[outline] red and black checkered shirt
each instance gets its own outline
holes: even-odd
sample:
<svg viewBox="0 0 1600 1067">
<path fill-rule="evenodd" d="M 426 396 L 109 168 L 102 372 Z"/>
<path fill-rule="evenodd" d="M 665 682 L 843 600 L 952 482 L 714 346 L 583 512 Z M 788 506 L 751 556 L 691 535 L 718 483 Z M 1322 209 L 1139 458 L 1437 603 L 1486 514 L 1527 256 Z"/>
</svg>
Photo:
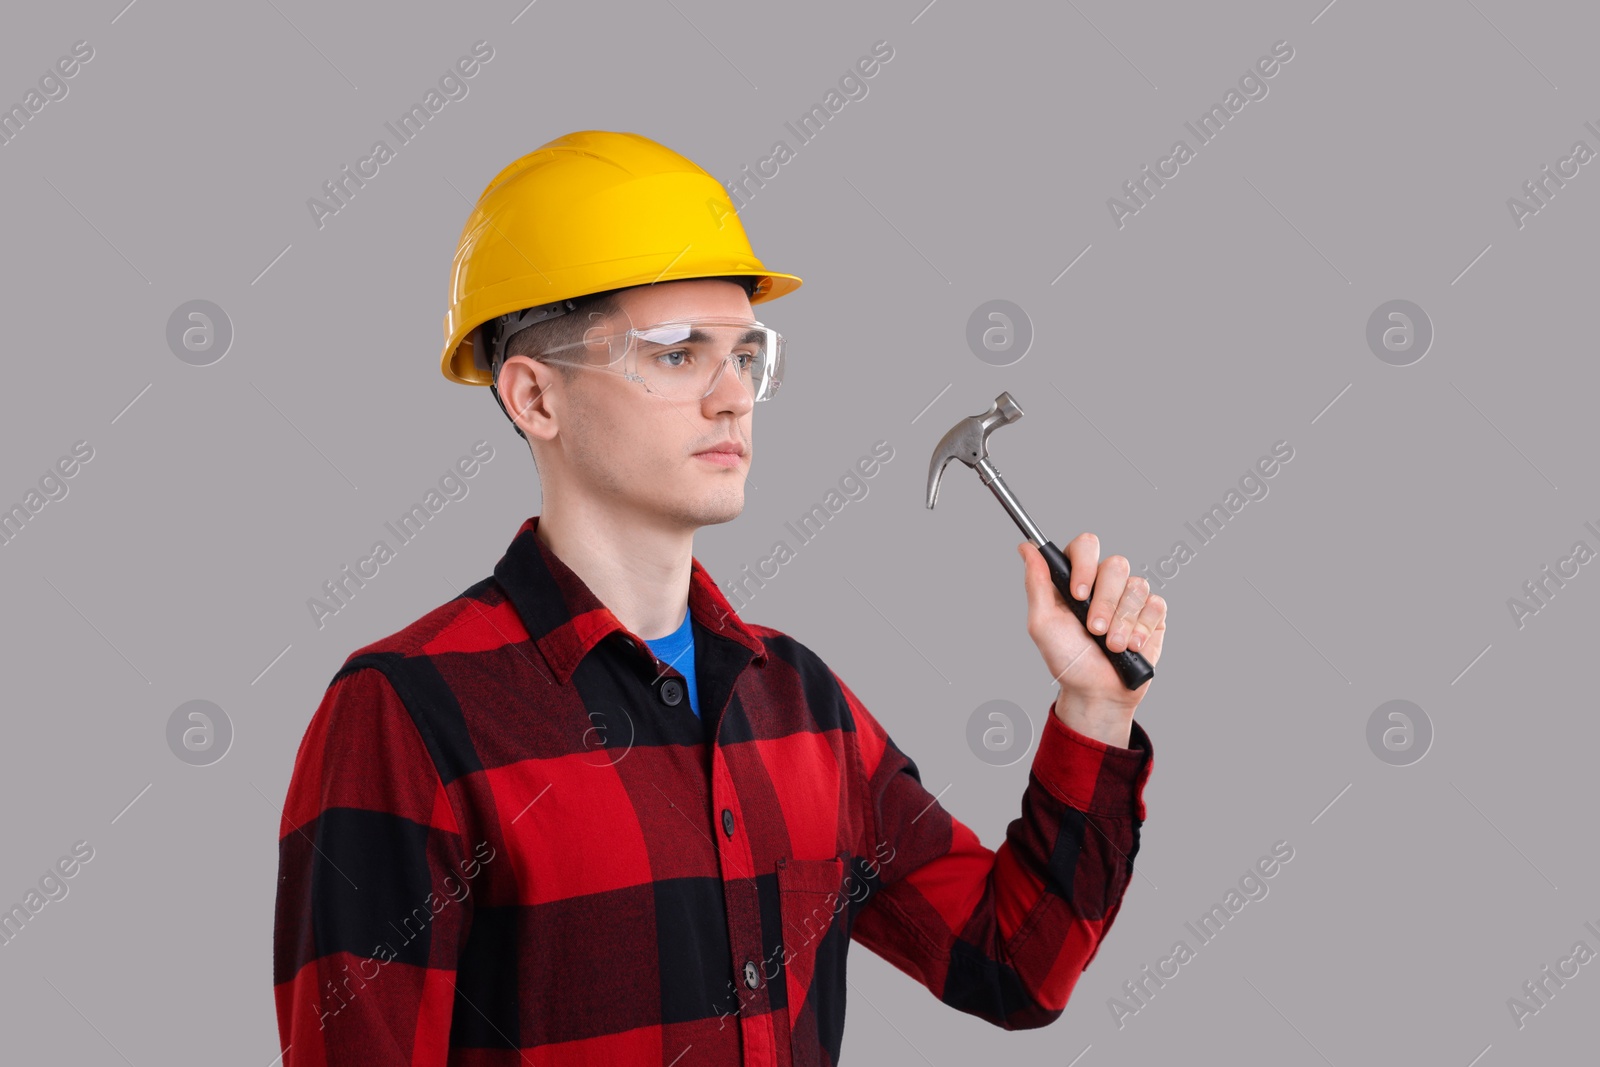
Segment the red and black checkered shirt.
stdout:
<svg viewBox="0 0 1600 1067">
<path fill-rule="evenodd" d="M 852 939 L 875 951 L 950 1006 L 1009 1030 L 1054 1022 L 1116 916 L 1137 854 L 1152 748 L 1137 722 L 1126 750 L 1075 733 L 1048 709 L 1020 808 L 997 852 L 987 848 L 924 787 L 916 765 L 816 653 L 781 631 L 743 622 L 696 559 L 689 592 L 701 718 L 689 708 L 681 674 L 661 663 L 535 535 L 536 515 L 524 522 L 493 574 L 396 633 L 354 652 L 334 676 L 299 745 L 281 823 L 274 942 L 275 1001 L 286 1067 L 333 1065 L 831 1065 L 839 1062 L 846 1008 L 846 955 Z"/>
</svg>

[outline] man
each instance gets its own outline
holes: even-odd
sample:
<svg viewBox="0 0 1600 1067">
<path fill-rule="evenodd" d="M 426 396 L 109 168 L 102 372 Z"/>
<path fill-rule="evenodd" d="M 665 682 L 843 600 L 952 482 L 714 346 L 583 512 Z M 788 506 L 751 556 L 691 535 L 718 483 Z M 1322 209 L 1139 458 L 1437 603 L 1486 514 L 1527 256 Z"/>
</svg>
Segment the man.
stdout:
<svg viewBox="0 0 1600 1067">
<path fill-rule="evenodd" d="M 741 620 L 691 551 L 695 530 L 739 516 L 753 456 L 753 404 L 773 397 L 784 372 L 782 335 L 757 321 L 752 307 L 798 287 L 800 279 L 768 271 L 753 254 L 724 189 L 694 163 L 639 135 L 589 131 L 564 136 L 508 166 L 479 197 L 456 255 L 442 369 L 453 381 L 489 385 L 536 459 L 544 500 L 487 578 L 397 632 L 352 653 L 331 681 L 297 754 L 281 825 L 274 982 L 285 1067 L 360 1064 L 836 1064 L 841 1052 L 849 942 L 868 946 L 954 1008 L 1009 1030 L 1054 1022 L 1116 916 L 1137 855 L 1152 748 L 1132 715 L 1149 684 L 1129 693 L 1059 596 L 1036 549 L 1023 542 L 1029 634 L 1062 687 L 1046 718 L 1019 814 L 993 852 L 925 790 L 916 767 L 854 693 L 811 649 L 781 631 Z M 1133 647 L 1155 664 L 1165 632 L 1165 603 L 1086 532 L 1066 546 L 1073 574 L 1112 650 Z"/>
</svg>

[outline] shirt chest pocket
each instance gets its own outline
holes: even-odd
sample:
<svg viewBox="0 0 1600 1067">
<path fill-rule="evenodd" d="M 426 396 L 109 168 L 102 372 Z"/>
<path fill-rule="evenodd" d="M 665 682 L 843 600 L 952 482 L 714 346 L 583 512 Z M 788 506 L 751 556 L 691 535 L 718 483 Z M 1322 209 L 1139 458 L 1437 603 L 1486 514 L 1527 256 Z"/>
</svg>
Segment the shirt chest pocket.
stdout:
<svg viewBox="0 0 1600 1067">
<path fill-rule="evenodd" d="M 777 869 L 787 1010 L 790 1023 L 793 1067 L 809 1067 L 832 1061 L 821 1054 L 824 1047 L 838 1049 L 843 1029 L 846 952 L 849 945 L 844 911 L 850 904 L 844 889 L 845 862 L 841 857 L 822 860 L 779 859 Z"/>
</svg>

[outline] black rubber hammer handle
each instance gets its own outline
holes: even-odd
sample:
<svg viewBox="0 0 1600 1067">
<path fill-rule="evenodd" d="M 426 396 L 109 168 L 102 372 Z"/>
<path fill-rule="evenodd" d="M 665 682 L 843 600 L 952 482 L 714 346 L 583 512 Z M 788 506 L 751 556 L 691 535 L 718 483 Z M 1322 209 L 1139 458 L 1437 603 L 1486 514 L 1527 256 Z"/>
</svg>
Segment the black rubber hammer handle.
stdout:
<svg viewBox="0 0 1600 1067">
<path fill-rule="evenodd" d="M 1126 688 L 1137 689 L 1153 677 L 1153 668 L 1141 654 L 1130 649 L 1115 653 L 1106 648 L 1106 636 L 1089 630 L 1087 624 L 1089 605 L 1093 598 L 1093 586 L 1088 599 L 1080 601 L 1071 594 L 1069 585 L 1070 565 L 1063 553 L 1049 540 L 1037 547 L 1049 566 L 1052 581 L 1089 635 L 1099 646 L 1117 672 Z"/>
</svg>

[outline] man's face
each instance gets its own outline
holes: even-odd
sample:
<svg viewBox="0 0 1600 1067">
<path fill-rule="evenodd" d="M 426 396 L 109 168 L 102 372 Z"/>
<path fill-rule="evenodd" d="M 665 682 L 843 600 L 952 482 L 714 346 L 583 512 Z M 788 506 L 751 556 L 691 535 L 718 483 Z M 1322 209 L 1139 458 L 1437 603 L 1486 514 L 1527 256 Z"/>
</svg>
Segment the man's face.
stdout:
<svg viewBox="0 0 1600 1067">
<path fill-rule="evenodd" d="M 569 490 L 591 496 L 606 508 L 630 510 L 691 529 L 730 521 L 744 509 L 744 483 L 752 462 L 752 396 L 728 366 L 709 395 L 699 400 L 672 401 L 647 392 L 641 384 L 614 373 L 579 371 L 567 387 L 555 445 L 564 461 Z M 603 333 L 665 322 L 716 318 L 745 322 L 757 321 L 743 287 L 723 280 L 692 279 L 632 288 L 618 294 L 620 310 L 590 332 Z M 711 459 L 697 453 L 731 440 L 744 452 L 730 461 Z"/>
</svg>

